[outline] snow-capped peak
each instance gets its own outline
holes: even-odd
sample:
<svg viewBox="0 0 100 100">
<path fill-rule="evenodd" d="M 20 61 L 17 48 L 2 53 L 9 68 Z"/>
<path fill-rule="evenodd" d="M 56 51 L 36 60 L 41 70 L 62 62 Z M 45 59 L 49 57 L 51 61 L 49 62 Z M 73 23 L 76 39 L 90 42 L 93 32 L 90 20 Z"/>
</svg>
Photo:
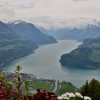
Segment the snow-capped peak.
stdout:
<svg viewBox="0 0 100 100">
<path fill-rule="evenodd" d="M 9 24 L 14 24 L 25 23 L 24 21 L 20 20 L 14 20 L 16 21 L 11 21 L 7 23 Z"/>
</svg>

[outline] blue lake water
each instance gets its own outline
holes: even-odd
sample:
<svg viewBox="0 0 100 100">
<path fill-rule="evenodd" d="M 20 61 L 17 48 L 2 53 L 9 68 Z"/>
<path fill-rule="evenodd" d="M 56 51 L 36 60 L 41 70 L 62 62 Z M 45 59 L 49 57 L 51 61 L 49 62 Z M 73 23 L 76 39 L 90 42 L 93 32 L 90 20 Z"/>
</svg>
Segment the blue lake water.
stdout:
<svg viewBox="0 0 100 100">
<path fill-rule="evenodd" d="M 81 43 L 74 40 L 59 40 L 58 43 L 44 45 L 39 47 L 36 51 L 35 49 L 35 53 L 29 55 L 20 59 L 16 60 L 12 62 L 8 65 L 6 65 L 8 66 L 4 69 L 9 72 L 14 72 L 15 66 L 20 65 L 22 66 L 22 72 L 27 73 L 34 74 L 39 78 L 54 79 L 63 81 L 64 80 L 70 82 L 72 82 L 75 86 L 79 87 L 85 83 L 87 79 L 88 80 L 92 80 L 90 79 L 95 78 L 99 80 L 100 80 L 100 69 L 85 69 L 75 68 L 63 67 L 59 62 L 59 60 L 62 54 L 67 53 L 68 53 L 79 46 Z"/>
</svg>

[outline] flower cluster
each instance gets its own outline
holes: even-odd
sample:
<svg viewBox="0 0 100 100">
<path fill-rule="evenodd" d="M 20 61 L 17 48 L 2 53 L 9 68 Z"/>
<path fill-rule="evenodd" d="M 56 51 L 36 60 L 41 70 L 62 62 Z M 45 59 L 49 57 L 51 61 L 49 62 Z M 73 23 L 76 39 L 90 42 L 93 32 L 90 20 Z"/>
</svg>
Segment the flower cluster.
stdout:
<svg viewBox="0 0 100 100">
<path fill-rule="evenodd" d="M 27 95 L 29 96 L 24 96 L 26 95 L 22 94 L 22 91 L 17 92 L 16 89 L 15 90 L 12 86 L 7 89 L 5 85 L 1 83 L 0 86 L 0 100 L 57 100 L 57 96 L 55 96 L 55 94 L 51 92 L 44 91 L 40 91 L 38 88 L 37 93 L 32 96 Z"/>
<path fill-rule="evenodd" d="M 38 88 L 36 95 L 35 93 L 34 98 L 33 100 L 57 100 L 57 97 L 54 93 L 45 91 L 46 90 L 42 91 L 41 92 Z"/>
<path fill-rule="evenodd" d="M 83 96 L 79 93 L 78 92 L 74 93 L 70 93 L 66 92 L 68 93 L 63 94 L 57 98 L 59 99 L 57 100 L 80 100 L 78 98 L 82 99 L 83 100 L 91 100 L 91 98 L 87 96 Z"/>
<path fill-rule="evenodd" d="M 57 100 L 57 97 L 54 93 L 50 92 L 45 91 L 47 90 L 41 91 L 40 92 L 39 88 L 35 94 L 30 94 L 29 90 L 30 86 L 30 82 L 28 80 L 24 80 L 24 82 L 21 78 L 20 73 L 21 68 L 18 64 L 18 66 L 16 66 L 15 75 L 14 73 L 15 78 L 12 82 L 8 82 L 5 77 L 5 72 L 0 72 L 0 100 Z"/>
</svg>

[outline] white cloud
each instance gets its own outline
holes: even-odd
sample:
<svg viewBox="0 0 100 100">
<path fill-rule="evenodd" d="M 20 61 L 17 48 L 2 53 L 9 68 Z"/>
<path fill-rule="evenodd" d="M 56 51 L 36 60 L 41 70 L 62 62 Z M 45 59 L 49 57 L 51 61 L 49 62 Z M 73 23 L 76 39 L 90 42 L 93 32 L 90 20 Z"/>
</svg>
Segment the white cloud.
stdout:
<svg viewBox="0 0 100 100">
<path fill-rule="evenodd" d="M 8 0 L 0 0 L 0 12 L 1 14 L 0 19 L 8 19 L 6 20 L 13 19 L 21 19 L 30 21 L 30 20 L 35 22 L 35 24 L 47 25 L 47 24 L 52 26 L 53 25 L 62 25 L 61 23 L 65 24 L 64 23 L 64 21 L 69 23 L 70 20 L 72 24 L 71 18 L 75 24 L 77 22 L 73 20 L 79 19 L 81 18 L 86 19 L 87 22 L 89 18 L 90 19 L 95 19 L 100 20 L 100 5 L 99 0 L 9 0 L 9 3 Z M 80 20 L 82 21 L 78 21 L 78 22 L 82 22 L 86 20 Z"/>
<path fill-rule="evenodd" d="M 89 1 L 87 0 L 72 0 L 75 1 L 79 1 L 77 2 L 84 1 Z"/>
</svg>

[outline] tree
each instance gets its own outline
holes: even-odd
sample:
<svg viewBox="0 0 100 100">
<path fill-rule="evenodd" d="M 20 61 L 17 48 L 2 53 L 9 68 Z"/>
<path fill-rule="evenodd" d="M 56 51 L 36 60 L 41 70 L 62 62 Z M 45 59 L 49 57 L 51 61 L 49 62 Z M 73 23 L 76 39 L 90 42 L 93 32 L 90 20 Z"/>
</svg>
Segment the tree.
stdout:
<svg viewBox="0 0 100 100">
<path fill-rule="evenodd" d="M 88 96 L 89 92 L 88 83 L 88 79 L 83 87 L 81 87 L 80 92 L 83 96 Z"/>
<path fill-rule="evenodd" d="M 88 81 L 86 81 L 86 84 L 81 87 L 80 90 L 81 93 L 84 97 L 85 95 L 88 96 L 92 98 L 92 100 L 100 100 L 100 82 L 98 80 L 94 79 L 92 79 L 88 84 Z"/>
<path fill-rule="evenodd" d="M 89 95 L 92 99 L 93 100 L 100 100 L 100 95 L 97 94 L 100 94 L 100 82 L 98 80 L 92 79 L 89 84 Z"/>
</svg>

